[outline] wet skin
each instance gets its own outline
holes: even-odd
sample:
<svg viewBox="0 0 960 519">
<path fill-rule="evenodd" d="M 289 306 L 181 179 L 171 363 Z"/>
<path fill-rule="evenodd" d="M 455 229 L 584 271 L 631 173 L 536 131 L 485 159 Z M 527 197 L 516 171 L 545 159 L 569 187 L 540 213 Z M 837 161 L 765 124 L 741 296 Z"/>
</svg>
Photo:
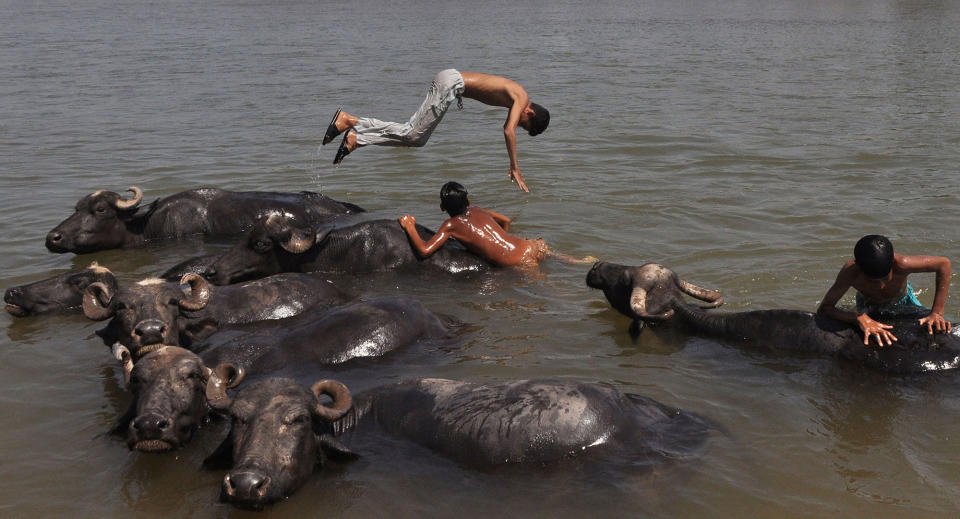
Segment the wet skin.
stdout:
<svg viewBox="0 0 960 519">
<path fill-rule="evenodd" d="M 416 219 L 410 215 L 401 216 L 398 220 L 408 235 L 414 248 L 421 257 L 428 257 L 436 251 L 451 237 L 461 242 L 469 250 L 483 259 L 498 266 L 516 266 L 526 262 L 536 250 L 536 243 L 532 240 L 523 239 L 506 233 L 511 219 L 498 213 L 477 207 L 469 207 L 465 213 L 449 219 L 442 224 L 435 235 L 425 243 L 415 231 Z"/>
</svg>

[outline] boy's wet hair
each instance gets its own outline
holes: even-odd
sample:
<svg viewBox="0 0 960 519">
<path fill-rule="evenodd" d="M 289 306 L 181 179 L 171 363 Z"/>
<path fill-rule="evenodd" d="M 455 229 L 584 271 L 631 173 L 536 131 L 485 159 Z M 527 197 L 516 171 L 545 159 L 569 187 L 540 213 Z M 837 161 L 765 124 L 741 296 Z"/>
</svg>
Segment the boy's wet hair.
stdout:
<svg viewBox="0 0 960 519">
<path fill-rule="evenodd" d="M 534 115 L 531 119 L 530 128 L 528 132 L 530 136 L 534 136 L 538 135 L 546 130 L 550 120 L 550 113 L 546 108 L 538 104 L 530 102 L 530 106 L 534 111 Z"/>
<path fill-rule="evenodd" d="M 441 209 L 445 211 L 452 217 L 457 216 L 465 212 L 469 204 L 467 192 L 463 185 L 457 182 L 451 181 L 442 186 L 440 195 L 441 199 Z"/>
<path fill-rule="evenodd" d="M 854 253 L 856 264 L 865 275 L 872 278 L 882 278 L 887 276 L 891 271 L 893 264 L 894 252 L 892 243 L 885 236 L 879 235 L 867 235 L 860 239 L 855 246 Z"/>
</svg>

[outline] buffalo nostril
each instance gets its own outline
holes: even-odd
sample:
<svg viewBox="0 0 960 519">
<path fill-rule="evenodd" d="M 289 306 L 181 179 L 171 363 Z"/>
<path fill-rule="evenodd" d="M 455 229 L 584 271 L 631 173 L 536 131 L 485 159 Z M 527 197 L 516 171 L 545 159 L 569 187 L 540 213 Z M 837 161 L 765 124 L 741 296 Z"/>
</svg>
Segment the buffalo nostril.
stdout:
<svg viewBox="0 0 960 519">
<path fill-rule="evenodd" d="M 142 338 L 147 337 L 161 339 L 167 330 L 167 326 L 163 323 L 156 321 L 151 322 L 145 322 L 138 325 L 134 330 L 135 335 Z"/>
<path fill-rule="evenodd" d="M 233 473 L 224 481 L 228 495 L 233 495 L 233 493 L 238 493 L 242 495 L 263 497 L 268 487 L 270 480 L 268 476 L 255 472 L 249 471 Z"/>
<path fill-rule="evenodd" d="M 62 239 L 62 233 L 59 232 L 49 233 L 48 238 L 51 242 L 56 243 L 60 242 Z"/>
<path fill-rule="evenodd" d="M 232 481 L 230 474 L 228 474 L 224 477 L 223 486 L 224 491 L 227 495 L 232 496 L 235 494 L 235 488 Z"/>
<path fill-rule="evenodd" d="M 148 438 L 152 435 L 158 435 L 170 427 L 171 423 L 169 419 L 163 417 L 155 414 L 147 414 L 139 416 L 133 421 L 132 425 L 139 435 L 143 435 Z"/>
</svg>

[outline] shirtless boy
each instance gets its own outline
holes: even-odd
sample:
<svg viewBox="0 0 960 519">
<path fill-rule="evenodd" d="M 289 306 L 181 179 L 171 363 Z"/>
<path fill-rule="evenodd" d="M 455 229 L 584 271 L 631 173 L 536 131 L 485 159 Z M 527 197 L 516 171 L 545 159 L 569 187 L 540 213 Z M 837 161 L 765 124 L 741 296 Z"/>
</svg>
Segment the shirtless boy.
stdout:
<svg viewBox="0 0 960 519">
<path fill-rule="evenodd" d="M 371 118 L 358 118 L 340 110 L 336 112 L 324 136 L 323 145 L 327 144 L 342 132 L 348 130 L 340 145 L 333 163 L 338 165 L 345 156 L 358 147 L 370 145 L 421 147 L 425 144 L 455 98 L 462 109 L 462 97 L 474 99 L 488 105 L 504 107 L 509 110 L 503 128 L 510 165 L 508 175 L 525 192 L 530 192 L 524 181 L 518 164 L 516 148 L 516 130 L 518 126 L 528 131 L 529 135 L 535 136 L 546 130 L 550 117 L 549 112 L 543 107 L 531 102 L 525 89 L 519 84 L 507 78 L 474 72 L 461 72 L 449 68 L 438 73 L 432 82 L 426 98 L 415 114 L 405 123 L 387 122 Z"/>
<path fill-rule="evenodd" d="M 595 257 L 578 260 L 556 253 L 552 253 L 542 239 L 529 240 L 507 234 L 511 219 L 499 213 L 470 205 L 466 189 L 458 182 L 448 182 L 441 188 L 441 209 L 447 212 L 451 217 L 442 224 L 435 235 L 425 243 L 419 236 L 415 228 L 415 218 L 408 214 L 397 219 L 406 232 L 416 252 L 422 257 L 427 257 L 436 251 L 451 237 L 460 241 L 474 254 L 497 266 L 516 266 L 528 268 L 536 267 L 548 254 L 554 254 L 568 261 L 595 261 Z"/>
<path fill-rule="evenodd" d="M 898 339 L 889 331 L 893 326 L 874 320 L 903 316 L 926 316 L 919 319 L 919 325 L 926 326 L 929 333 L 949 331 L 952 324 L 944 319 L 943 312 L 950 282 L 951 264 L 947 258 L 938 256 L 906 256 L 894 253 L 892 244 L 885 236 L 869 235 L 858 240 L 854 252 L 855 259 L 847 262 L 843 267 L 818 308 L 818 313 L 841 321 L 858 324 L 864 334 L 864 345 L 869 344 L 870 336 L 875 336 L 879 346 L 890 345 Z M 932 310 L 920 305 L 907 278 L 910 273 L 936 272 L 936 289 Z M 838 309 L 835 305 L 851 286 L 857 290 L 856 313 Z"/>
</svg>

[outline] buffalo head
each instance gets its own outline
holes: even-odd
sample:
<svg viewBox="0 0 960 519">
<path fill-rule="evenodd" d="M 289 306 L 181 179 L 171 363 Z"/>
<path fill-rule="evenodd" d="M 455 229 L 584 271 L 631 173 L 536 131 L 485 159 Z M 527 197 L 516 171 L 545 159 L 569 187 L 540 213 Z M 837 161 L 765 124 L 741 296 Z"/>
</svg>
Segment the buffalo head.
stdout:
<svg viewBox="0 0 960 519">
<path fill-rule="evenodd" d="M 214 379 L 220 384 L 232 387 L 240 383 L 244 372 L 232 364 L 221 364 L 214 375 L 196 354 L 177 346 L 163 346 L 150 352 L 134 363 L 129 351 L 123 345 L 113 345 L 114 356 L 122 363 L 125 382 L 134 399 L 124 417 L 114 430 L 115 434 L 125 436 L 129 449 L 150 452 L 160 452 L 179 448 L 187 443 L 208 413 L 207 399 L 205 393 L 209 380 Z"/>
<path fill-rule="evenodd" d="M 129 187 L 134 197 L 125 201 L 118 193 L 101 190 L 85 197 L 76 204 L 74 213 L 48 233 L 46 239 L 46 248 L 52 252 L 61 253 L 67 252 L 84 253 L 122 247 L 125 243 L 129 234 L 127 226 L 132 219 L 142 198 L 142 191 L 135 187 Z"/>
<path fill-rule="evenodd" d="M 206 269 L 204 275 L 216 284 L 221 285 L 259 278 L 286 271 L 285 264 L 291 255 L 301 254 L 310 249 L 315 243 L 315 235 L 313 229 L 300 227 L 289 217 L 278 214 L 273 214 L 258 221 L 247 236 L 246 240 L 240 243 L 221 256 Z"/>
<path fill-rule="evenodd" d="M 258 509 L 291 494 L 307 480 L 318 464 L 322 465 L 328 456 L 338 460 L 353 459 L 354 454 L 333 438 L 331 423 L 341 418 L 350 410 L 352 403 L 350 392 L 341 382 L 326 380 L 315 383 L 310 390 L 290 379 L 266 379 L 246 386 L 232 399 L 227 396 L 223 382 L 214 374 L 207 383 L 207 397 L 213 409 L 231 418 L 231 431 L 221 446 L 204 463 L 209 467 L 226 465 L 230 469 L 222 482 L 221 499 L 241 507 Z M 319 400 L 324 393 L 333 399 L 331 407 L 321 404 Z"/>
<path fill-rule="evenodd" d="M 95 262 L 85 269 L 71 271 L 47 279 L 24 285 L 9 288 L 4 294 L 5 310 L 12 315 L 19 317 L 44 313 L 79 310 L 84 291 L 92 283 L 99 283 L 116 292 L 117 284 L 115 276 L 109 269 L 101 267 Z"/>
<path fill-rule="evenodd" d="M 705 309 L 718 307 L 724 303 L 720 293 L 694 285 L 681 279 L 671 270 L 663 265 L 648 263 L 638 267 L 627 266 L 604 262 L 596 262 L 585 279 L 588 287 L 601 289 L 612 306 L 621 313 L 635 320 L 631 330 L 633 334 L 639 333 L 643 322 L 651 322 L 666 321 L 673 317 L 676 305 L 686 304 L 683 293 L 708 303 L 699 307 Z"/>
<path fill-rule="evenodd" d="M 84 313 L 88 318 L 99 321 L 112 318 L 107 327 L 97 333 L 109 344 L 116 342 L 128 347 L 137 358 L 143 355 L 147 347 L 161 345 L 179 345 L 181 329 L 180 317 L 183 310 L 199 310 L 205 307 L 211 295 L 211 285 L 198 274 L 186 274 L 180 282 L 190 286 L 189 296 L 177 285 L 158 279 L 148 279 L 118 289 L 99 282 L 92 283 L 84 291 L 82 305 Z"/>
</svg>

